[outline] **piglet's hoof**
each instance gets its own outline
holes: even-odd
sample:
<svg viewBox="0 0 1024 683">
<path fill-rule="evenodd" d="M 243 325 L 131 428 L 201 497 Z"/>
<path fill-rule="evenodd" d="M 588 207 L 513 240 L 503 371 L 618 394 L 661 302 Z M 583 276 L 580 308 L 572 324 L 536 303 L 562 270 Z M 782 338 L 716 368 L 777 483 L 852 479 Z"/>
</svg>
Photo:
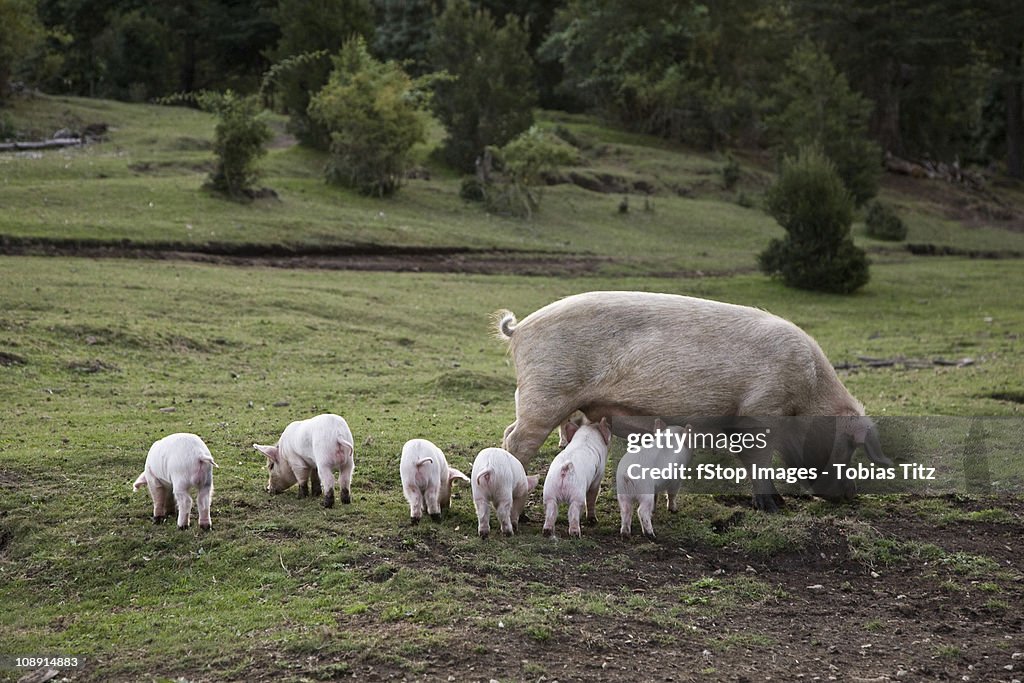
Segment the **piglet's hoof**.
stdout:
<svg viewBox="0 0 1024 683">
<path fill-rule="evenodd" d="M 342 489 L 340 496 L 342 504 L 350 504 L 351 500 L 350 491 L 347 489 Z"/>
<path fill-rule="evenodd" d="M 596 526 L 597 524 L 597 520 L 596 516 L 588 516 L 586 521 L 588 526 Z"/>
<path fill-rule="evenodd" d="M 334 492 L 331 491 L 324 495 L 322 503 L 323 507 L 328 508 L 333 508 L 335 500 Z"/>
<path fill-rule="evenodd" d="M 413 526 L 417 525 L 420 521 L 421 518 L 418 516 L 414 517 L 410 517 L 410 525 Z"/>
<path fill-rule="evenodd" d="M 206 531 L 208 531 L 212 529 L 212 524 L 200 524 L 200 529 Z"/>
<path fill-rule="evenodd" d="M 489 536 L 490 531 L 480 531 L 479 534 L 481 540 L 487 540 Z"/>
<path fill-rule="evenodd" d="M 530 523 L 531 521 L 529 517 L 526 512 L 522 512 L 519 516 L 519 523 Z"/>
<path fill-rule="evenodd" d="M 433 522 L 438 523 L 442 521 L 442 515 L 439 513 L 433 513 L 429 515 L 431 516 L 430 517 Z"/>
<path fill-rule="evenodd" d="M 548 528 L 544 528 L 546 529 L 543 529 L 543 536 L 548 537 L 552 536 L 553 532 L 553 530 Z"/>
<path fill-rule="evenodd" d="M 178 529 L 181 530 L 186 530 L 190 527 L 189 526 L 188 524 L 184 525 L 178 525 Z"/>
</svg>

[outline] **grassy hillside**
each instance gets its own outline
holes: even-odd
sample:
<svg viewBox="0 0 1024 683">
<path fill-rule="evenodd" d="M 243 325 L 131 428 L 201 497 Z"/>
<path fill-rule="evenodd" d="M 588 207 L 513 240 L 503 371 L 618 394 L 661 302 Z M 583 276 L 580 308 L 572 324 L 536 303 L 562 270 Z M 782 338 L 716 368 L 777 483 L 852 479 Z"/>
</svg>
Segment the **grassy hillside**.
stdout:
<svg viewBox="0 0 1024 683">
<path fill-rule="evenodd" d="M 772 168 L 760 155 L 742 156 L 743 178 L 735 193 L 720 188 L 723 159 L 608 130 L 587 119 L 545 114 L 545 126 L 566 126 L 584 142 L 586 165 L 566 170 L 606 184 L 643 182 L 656 189 L 649 211 L 634 193 L 625 216 L 617 211 L 622 194 L 592 192 L 570 183 L 548 187 L 540 213 L 532 222 L 493 217 L 458 199 L 458 180 L 420 153 L 432 179 L 413 179 L 393 201 L 368 200 L 322 183 L 318 155 L 287 145 L 269 152 L 265 182 L 280 198 L 242 205 L 211 197 L 199 189 L 210 160 L 211 119 L 183 109 L 40 97 L 19 101 L 12 117 L 24 131 L 103 121 L 114 127 L 107 141 L 81 149 L 0 156 L 0 236 L 25 238 L 203 244 L 443 246 L 591 254 L 602 266 L 589 276 L 516 276 L 516 259 L 499 274 L 362 272 L 215 265 L 176 261 L 0 255 L 0 641 L 0 682 L 20 679 L 7 657 L 61 654 L 83 657 L 83 666 L 60 675 L 74 681 L 488 680 L 708 680 L 962 680 L 1005 680 L 1024 650 L 1016 608 L 1024 598 L 1019 542 L 1024 526 L 1018 444 L 987 454 L 995 495 L 869 495 L 843 506 L 793 494 L 777 516 L 752 511 L 747 495 L 683 495 L 678 515 L 656 511 L 657 542 L 618 538 L 618 505 L 607 482 L 598 502 L 599 525 L 567 541 L 563 513 L 555 540 L 541 537 L 537 493 L 520 536 L 480 541 L 469 493 L 458 488 L 446 521 L 410 527 L 398 475 L 399 448 L 410 437 L 433 439 L 465 471 L 480 448 L 497 445 L 513 414 L 514 370 L 490 329 L 489 313 L 504 306 L 523 316 L 564 295 L 602 288 L 649 290 L 699 296 L 761 307 L 795 321 L 818 340 L 848 386 L 874 416 L 942 416 L 961 433 L 917 431 L 925 446 L 967 463 L 971 441 L 994 415 L 1021 424 L 1024 271 L 1018 258 L 921 257 L 862 238 L 874 257 L 871 284 L 849 297 L 792 291 L 751 271 L 755 253 L 779 230 L 756 206 Z M 250 444 L 272 441 L 289 421 L 329 410 L 346 416 L 357 441 L 352 503 L 327 510 L 295 494 L 266 495 L 264 460 Z M 904 209 L 913 241 L 976 251 L 1023 252 L 1015 187 L 995 188 L 987 199 L 935 181 L 889 181 L 883 195 Z M 130 490 L 153 440 L 179 430 L 201 434 L 217 459 L 211 532 L 151 524 L 148 495 Z M 552 437 L 528 469 L 542 475 L 556 448 Z M 1012 217 L 980 219 L 989 208 L 1006 204 Z M 655 276 L 681 270 L 714 273 L 714 277 Z"/>
<path fill-rule="evenodd" d="M 200 189 L 211 163 L 212 117 L 182 108 L 41 96 L 17 101 L 10 115 L 20 130 L 45 134 L 60 127 L 105 122 L 112 127 L 106 142 L 60 151 L 0 155 L 0 235 L 31 237 L 194 244 L 215 242 L 326 245 L 434 246 L 584 253 L 604 258 L 606 271 L 728 271 L 753 268 L 755 254 L 782 230 L 756 206 L 771 177 L 771 164 L 763 156 L 741 156 L 741 180 L 731 192 L 721 186 L 725 157 L 674 147 L 656 139 L 608 130 L 583 117 L 542 114 L 543 126 L 566 128 L 580 143 L 582 166 L 561 170 L 563 179 L 578 177 L 583 185 L 616 191 L 596 192 L 569 181 L 546 188 L 540 213 L 528 221 L 491 215 L 458 197 L 459 179 L 430 160 L 428 152 L 441 136 L 439 129 L 420 153 L 428 179 L 411 179 L 394 200 L 372 200 L 322 182 L 323 156 L 278 140 L 264 161 L 264 185 L 275 190 L 279 197 L 242 205 L 211 196 Z M 973 197 L 939 180 L 897 183 L 883 195 L 901 207 L 911 230 L 907 241 L 972 250 L 1024 252 L 1024 231 L 1012 229 L 1020 222 L 1018 212 L 1003 220 L 997 208 L 1020 199 L 1020 190 L 1003 189 L 996 197 Z M 866 238 L 859 224 L 854 233 L 865 248 L 890 250 L 895 247 Z M 631 209 L 623 215 L 617 208 L 628 190 Z"/>
</svg>

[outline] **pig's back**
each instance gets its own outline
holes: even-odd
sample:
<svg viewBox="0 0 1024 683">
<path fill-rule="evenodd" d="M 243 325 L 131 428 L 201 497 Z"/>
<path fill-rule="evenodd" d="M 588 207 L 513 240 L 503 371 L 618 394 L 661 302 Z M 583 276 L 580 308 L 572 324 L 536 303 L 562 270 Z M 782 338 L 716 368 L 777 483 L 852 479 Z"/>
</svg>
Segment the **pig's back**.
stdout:
<svg viewBox="0 0 1024 683">
<path fill-rule="evenodd" d="M 685 296 L 652 293 L 607 291 L 580 294 L 557 301 L 529 315 L 515 327 L 510 346 L 520 379 L 539 383 L 549 390 L 579 393 L 581 402 L 616 402 L 641 414 L 735 414 L 745 398 L 760 388 L 771 387 L 777 405 L 772 413 L 786 412 L 785 404 L 814 387 L 824 354 L 810 336 L 788 321 L 758 309 Z"/>
</svg>

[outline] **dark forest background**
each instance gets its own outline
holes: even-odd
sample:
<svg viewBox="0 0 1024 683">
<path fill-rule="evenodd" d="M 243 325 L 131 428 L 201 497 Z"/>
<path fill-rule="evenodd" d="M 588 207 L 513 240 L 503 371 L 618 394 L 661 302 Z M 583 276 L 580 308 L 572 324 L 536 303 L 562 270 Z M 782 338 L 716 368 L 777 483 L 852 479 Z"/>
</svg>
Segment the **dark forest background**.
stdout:
<svg viewBox="0 0 1024 683">
<path fill-rule="evenodd" d="M 0 0 L 0 101 L 21 88 L 134 101 L 205 90 L 258 93 L 269 69 L 300 55 L 336 53 L 349 38 L 362 36 L 377 60 L 397 60 L 413 78 L 439 70 L 458 71 L 460 60 L 480 60 L 479 44 L 496 48 L 477 77 L 494 86 L 488 97 L 515 96 L 511 106 L 598 112 L 615 124 L 705 148 L 771 145 L 794 118 L 793 107 L 820 108 L 823 93 L 841 101 L 842 118 L 832 125 L 864 129 L 864 137 L 884 155 L 993 166 L 1015 177 L 1024 177 L 1022 104 L 1024 16 L 1018 0 L 865 0 L 858 2 L 823 0 L 700 2 L 689 0 L 355 0 L 190 0 L 154 3 L 137 0 Z M 276 108 L 296 115 L 328 80 L 330 60 L 306 60 L 276 91 Z"/>
</svg>

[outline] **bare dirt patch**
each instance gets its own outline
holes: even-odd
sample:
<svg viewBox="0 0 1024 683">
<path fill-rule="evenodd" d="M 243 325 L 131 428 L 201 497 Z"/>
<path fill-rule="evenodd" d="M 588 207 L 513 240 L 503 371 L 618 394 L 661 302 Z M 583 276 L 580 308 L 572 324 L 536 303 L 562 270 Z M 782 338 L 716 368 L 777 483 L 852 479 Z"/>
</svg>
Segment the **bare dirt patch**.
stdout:
<svg viewBox="0 0 1024 683">
<path fill-rule="evenodd" d="M 868 565 L 854 551 L 841 518 L 826 517 L 812 527 L 811 542 L 798 551 L 765 556 L 753 555 L 734 548 L 693 547 L 605 537 L 585 558 L 569 556 L 542 572 L 518 565 L 465 579 L 481 596 L 471 615 L 440 626 L 382 620 L 372 612 L 337 613 L 338 632 L 368 634 L 381 646 L 340 655 L 314 654 L 287 672 L 299 678 L 339 669 L 362 680 L 700 681 L 1007 681 L 1017 679 L 1024 664 L 1024 618 L 1018 609 L 1024 599 L 1024 566 L 1018 548 L 1024 523 L 1024 502 L 1014 499 L 977 501 L 952 497 L 943 500 L 955 511 L 998 508 L 1005 513 L 1003 522 L 955 521 L 936 525 L 914 513 L 914 497 L 891 505 L 872 525 L 881 533 L 908 542 L 933 545 L 953 557 L 984 557 L 999 567 L 980 575 L 947 562 L 899 558 L 883 566 Z M 556 596 L 613 597 L 619 609 L 562 609 L 537 625 L 513 624 L 514 602 L 528 601 L 542 587 Z M 414 553 L 392 558 L 377 578 L 383 582 L 399 570 L 443 564 L 459 567 L 456 549 L 425 543 Z M 278 680 L 279 653 L 250 653 L 255 680 Z M 502 598 L 488 598 L 484 588 L 495 580 L 508 587 Z M 407 647 L 428 633 L 444 647 Z M 709 587 L 688 593 L 688 585 Z"/>
</svg>

